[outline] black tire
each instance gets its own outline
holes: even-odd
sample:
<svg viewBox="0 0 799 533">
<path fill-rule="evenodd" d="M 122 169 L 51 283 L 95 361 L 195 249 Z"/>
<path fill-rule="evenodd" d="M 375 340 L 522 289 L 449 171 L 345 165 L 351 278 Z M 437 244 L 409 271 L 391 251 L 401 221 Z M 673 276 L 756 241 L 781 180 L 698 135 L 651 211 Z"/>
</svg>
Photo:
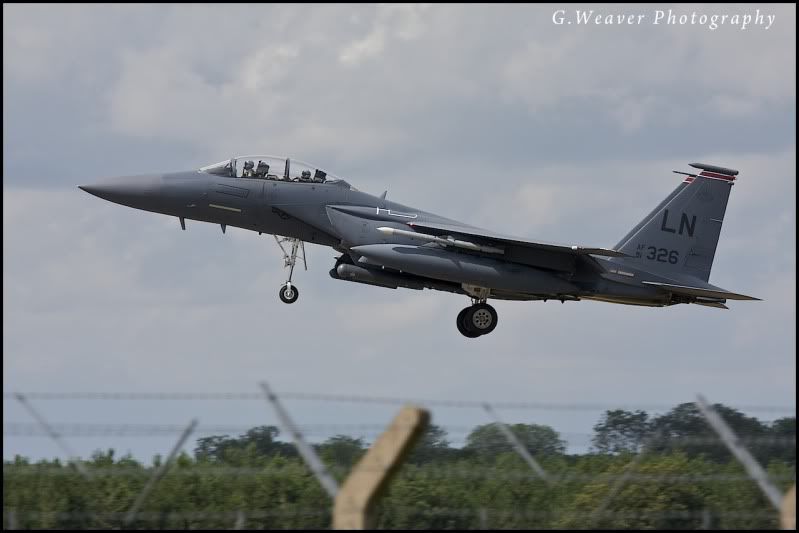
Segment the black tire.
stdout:
<svg viewBox="0 0 799 533">
<path fill-rule="evenodd" d="M 470 308 L 464 308 L 458 315 L 456 320 L 456 324 L 459 332 L 468 338 L 475 338 L 481 334 L 476 333 L 466 327 L 465 316 Z"/>
<path fill-rule="evenodd" d="M 496 311 L 492 306 L 482 303 L 468 307 L 463 319 L 465 328 L 469 331 L 475 332 L 479 335 L 485 335 L 492 332 L 496 328 L 498 321 L 498 316 Z"/>
<path fill-rule="evenodd" d="M 284 284 L 281 288 L 279 292 L 279 296 L 282 301 L 287 304 L 293 303 L 298 299 L 299 291 L 295 285 L 291 285 L 291 291 L 289 294 L 288 286 Z"/>
</svg>

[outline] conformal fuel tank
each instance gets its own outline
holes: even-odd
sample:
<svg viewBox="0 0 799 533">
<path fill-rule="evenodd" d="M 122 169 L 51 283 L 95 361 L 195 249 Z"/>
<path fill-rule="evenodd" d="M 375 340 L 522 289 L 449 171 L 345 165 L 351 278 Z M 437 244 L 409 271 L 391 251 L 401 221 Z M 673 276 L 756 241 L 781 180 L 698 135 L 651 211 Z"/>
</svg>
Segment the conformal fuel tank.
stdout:
<svg viewBox="0 0 799 533">
<path fill-rule="evenodd" d="M 414 246 L 391 244 L 373 244 L 353 247 L 352 250 L 366 258 L 370 263 L 384 266 L 420 276 L 505 290 L 536 294 L 579 293 L 579 288 L 567 281 L 549 272 L 520 264 L 498 261 L 491 258 L 464 253 L 455 252 L 439 247 Z"/>
</svg>

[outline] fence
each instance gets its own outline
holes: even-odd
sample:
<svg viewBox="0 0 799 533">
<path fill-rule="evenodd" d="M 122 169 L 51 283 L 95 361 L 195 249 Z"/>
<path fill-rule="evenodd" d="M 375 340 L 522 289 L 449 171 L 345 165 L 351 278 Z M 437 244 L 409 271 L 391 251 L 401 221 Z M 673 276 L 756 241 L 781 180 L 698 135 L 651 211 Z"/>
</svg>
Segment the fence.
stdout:
<svg viewBox="0 0 799 533">
<path fill-rule="evenodd" d="M 772 463 L 765 472 L 749 450 L 795 454 L 795 436 L 730 434 L 716 428 L 704 435 L 649 434 L 638 448 L 624 454 L 587 454 L 542 453 L 501 420 L 499 411 L 538 411 L 563 412 L 620 408 L 593 404 L 569 404 L 402 399 L 304 393 L 275 394 L 276 408 L 283 399 L 380 405 L 418 404 L 433 411 L 443 408 L 472 409 L 488 413 L 501 438 L 470 442 L 474 426 L 438 425 L 448 435 L 465 435 L 459 447 L 434 445 L 432 458 L 409 458 L 383 500 L 368 502 L 370 522 L 351 527 L 446 529 L 525 528 L 704 528 L 779 527 L 784 494 L 795 482 L 795 462 Z M 178 453 L 188 436 L 245 433 L 250 425 L 53 423 L 43 418 L 36 408 L 47 401 L 197 401 L 254 400 L 266 403 L 269 393 L 26 393 L 20 397 L 4 393 L 4 399 L 16 399 L 26 405 L 36 422 L 4 422 L 4 439 L 46 436 L 57 442 L 67 456 L 75 456 L 67 441 L 82 437 L 135 437 L 172 436 L 179 441 L 165 461 L 152 466 L 100 456 L 91 461 L 33 465 L 20 460 L 4 462 L 4 525 L 5 529 L 72 527 L 192 528 L 196 527 L 229 529 L 331 527 L 337 484 L 353 472 L 353 464 L 328 455 L 315 466 L 312 459 L 283 455 L 252 456 L 238 464 L 222 461 L 200 461 Z M 366 424 L 295 424 L 285 409 L 284 433 L 316 455 L 325 447 L 308 445 L 307 436 L 356 433 L 373 438 L 382 434 L 386 422 Z M 365 476 L 382 476 L 398 466 L 386 457 L 359 465 L 356 471 Z M 690 450 L 727 450 L 727 462 L 705 461 Z M 783 413 L 794 408 L 750 405 L 741 409 L 764 413 Z M 637 406 L 638 409 L 667 410 L 668 406 Z M 591 437 L 589 433 L 570 433 L 570 437 Z M 397 432 L 408 428 L 395 421 Z M 408 452 L 394 454 L 397 462 Z"/>
</svg>

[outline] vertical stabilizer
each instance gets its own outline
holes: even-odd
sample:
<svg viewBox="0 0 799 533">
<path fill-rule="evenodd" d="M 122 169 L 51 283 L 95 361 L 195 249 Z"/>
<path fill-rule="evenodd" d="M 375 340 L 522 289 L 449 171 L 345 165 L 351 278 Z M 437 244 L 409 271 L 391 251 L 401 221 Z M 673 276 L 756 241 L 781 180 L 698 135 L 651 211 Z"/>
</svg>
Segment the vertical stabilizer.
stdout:
<svg viewBox="0 0 799 533">
<path fill-rule="evenodd" d="M 692 163 L 692 167 L 702 170 L 697 174 L 682 173 L 687 176 L 683 182 L 643 220 L 626 235 L 614 249 L 633 257 L 612 259 L 615 262 L 633 264 L 638 267 L 667 277 L 674 274 L 690 276 L 708 282 L 731 188 L 739 171 L 711 165 Z"/>
</svg>

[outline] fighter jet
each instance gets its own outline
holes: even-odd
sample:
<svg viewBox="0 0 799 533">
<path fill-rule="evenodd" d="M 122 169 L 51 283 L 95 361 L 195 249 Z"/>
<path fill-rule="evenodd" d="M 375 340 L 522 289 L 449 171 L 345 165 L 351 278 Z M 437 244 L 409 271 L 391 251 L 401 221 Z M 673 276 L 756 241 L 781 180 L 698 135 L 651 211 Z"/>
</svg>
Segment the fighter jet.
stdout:
<svg viewBox="0 0 799 533">
<path fill-rule="evenodd" d="M 223 233 L 228 225 L 273 236 L 282 250 L 289 277 L 279 290 L 279 298 L 288 305 L 297 301 L 300 292 L 291 279 L 299 258 L 307 270 L 304 242 L 331 247 L 340 254 L 329 274 L 335 279 L 393 289 L 440 290 L 470 297 L 472 303 L 458 314 L 455 325 L 461 334 L 472 339 L 492 332 L 498 324 L 497 312 L 487 300 L 564 301 L 596 300 L 618 304 L 661 307 L 687 303 L 726 309 L 726 300 L 759 300 L 714 286 L 708 282 L 729 196 L 739 171 L 713 165 L 691 163 L 696 172 L 675 172 L 685 177 L 679 185 L 612 248 L 551 243 L 497 233 L 388 200 L 385 193 L 374 197 L 314 165 L 276 156 L 241 156 L 189 171 L 117 178 L 79 188 L 100 198 L 130 207 L 177 217 L 184 231 L 186 219 L 219 224 Z"/>
</svg>

